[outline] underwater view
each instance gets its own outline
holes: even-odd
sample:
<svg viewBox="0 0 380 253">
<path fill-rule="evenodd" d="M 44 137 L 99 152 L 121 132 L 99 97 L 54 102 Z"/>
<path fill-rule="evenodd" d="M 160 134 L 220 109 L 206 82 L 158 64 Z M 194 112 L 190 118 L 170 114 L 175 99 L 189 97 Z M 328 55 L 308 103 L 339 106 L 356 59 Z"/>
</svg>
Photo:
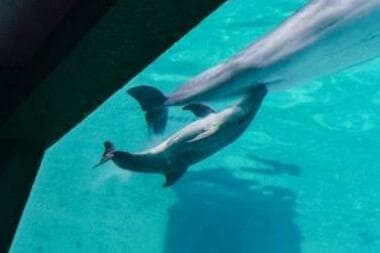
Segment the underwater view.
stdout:
<svg viewBox="0 0 380 253">
<path fill-rule="evenodd" d="M 104 151 L 103 143 L 108 140 L 119 150 L 135 153 L 160 144 L 163 140 L 197 120 L 193 114 L 178 107 L 170 108 L 166 130 L 163 135 L 153 135 L 148 129 L 139 104 L 127 93 L 128 89 L 142 85 L 151 85 L 168 94 L 199 73 L 233 56 L 253 41 L 270 31 L 305 4 L 306 0 L 271 1 L 233 0 L 224 4 L 103 104 L 46 152 L 16 233 L 10 252 L 115 252 L 142 253 L 301 253 L 337 253 L 380 252 L 380 172 L 378 164 L 380 157 L 380 58 L 286 89 L 269 91 L 253 119 L 239 138 L 231 144 L 192 166 L 171 185 L 164 187 L 165 177 L 159 174 L 139 173 L 121 169 L 112 161 L 96 167 Z M 207 104 L 218 112 L 236 103 L 234 99 L 222 99 Z M 52 78 L 62 78 L 65 73 L 58 68 Z"/>
</svg>

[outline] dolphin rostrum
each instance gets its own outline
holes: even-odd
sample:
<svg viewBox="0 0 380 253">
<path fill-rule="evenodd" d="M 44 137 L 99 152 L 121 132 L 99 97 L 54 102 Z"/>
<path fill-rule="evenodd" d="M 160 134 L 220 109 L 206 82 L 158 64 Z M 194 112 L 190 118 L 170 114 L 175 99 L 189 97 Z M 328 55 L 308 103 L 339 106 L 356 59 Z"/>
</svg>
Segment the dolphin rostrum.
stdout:
<svg viewBox="0 0 380 253">
<path fill-rule="evenodd" d="M 200 161 L 205 159 L 236 140 L 246 129 L 255 116 L 267 92 L 267 88 L 263 85 L 259 85 L 252 88 L 236 105 L 227 108 L 220 112 L 216 112 L 204 105 L 200 104 L 189 104 L 182 109 L 192 111 L 195 115 L 201 118 L 191 123 L 180 130 L 158 145 L 139 153 L 134 154 L 123 151 L 116 151 L 114 146 L 110 141 L 105 142 L 105 150 L 101 160 L 95 167 L 111 160 L 119 167 L 125 169 L 138 172 L 165 174 L 166 180 L 164 187 L 174 184 L 186 171 L 188 167 Z"/>
<path fill-rule="evenodd" d="M 291 86 L 312 79 L 335 72 L 377 57 L 380 53 L 380 0 L 312 0 L 271 32 L 253 43 L 236 55 L 220 64 L 205 71 L 189 81 L 170 94 L 165 96 L 158 89 L 148 86 L 139 86 L 129 89 L 128 93 L 138 101 L 145 112 L 145 116 L 149 127 L 156 133 L 162 132 L 166 126 L 167 116 L 167 106 L 175 106 L 209 101 L 220 98 L 226 98 L 244 94 L 255 85 L 262 84 L 267 85 L 269 91 Z"/>
</svg>

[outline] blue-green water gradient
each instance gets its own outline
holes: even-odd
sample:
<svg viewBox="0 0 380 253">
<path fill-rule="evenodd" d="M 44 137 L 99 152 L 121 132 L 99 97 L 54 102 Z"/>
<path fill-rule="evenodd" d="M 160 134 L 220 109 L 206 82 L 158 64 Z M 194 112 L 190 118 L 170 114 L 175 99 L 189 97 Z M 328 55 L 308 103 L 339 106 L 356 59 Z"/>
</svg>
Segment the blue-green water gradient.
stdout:
<svg viewBox="0 0 380 253">
<path fill-rule="evenodd" d="M 336 253 L 380 252 L 380 137 L 380 71 L 380 60 L 376 60 L 318 80 L 314 80 L 289 90 L 269 94 L 254 122 L 238 141 L 207 160 L 196 165 L 172 188 L 162 189 L 163 177 L 158 175 L 136 174 L 121 170 L 111 163 L 92 170 L 103 151 L 103 140 L 112 140 L 119 149 L 135 152 L 159 142 L 159 138 L 152 140 L 148 138 L 143 116 L 138 106 L 125 92 L 128 86 L 148 83 L 166 91 L 170 91 L 201 71 L 231 56 L 278 24 L 307 1 L 301 0 L 275 1 L 234 0 L 225 4 L 107 101 L 78 126 L 47 151 L 37 177 L 10 252 L 117 252 L 140 253 L 229 253 L 233 252 L 282 253 L 294 252 L 317 253 L 331 252 Z M 171 113 L 167 135 L 195 119 L 175 108 Z M 58 69 L 54 74 L 57 78 L 64 73 Z M 212 105 L 218 108 L 225 106 L 226 102 Z"/>
</svg>

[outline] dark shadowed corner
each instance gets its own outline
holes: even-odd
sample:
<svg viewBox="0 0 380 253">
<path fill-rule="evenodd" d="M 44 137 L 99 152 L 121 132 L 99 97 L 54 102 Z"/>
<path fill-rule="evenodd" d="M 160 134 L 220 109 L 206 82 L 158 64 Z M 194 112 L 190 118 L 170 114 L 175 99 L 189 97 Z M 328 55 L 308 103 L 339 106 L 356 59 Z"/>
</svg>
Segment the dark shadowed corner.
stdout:
<svg viewBox="0 0 380 253">
<path fill-rule="evenodd" d="M 261 185 L 254 181 L 235 177 L 228 168 L 206 168 L 202 171 L 190 172 L 185 175 L 184 179 L 173 187 L 177 195 L 178 202 L 171 207 L 168 220 L 165 253 L 192 253 L 196 252 L 209 253 L 213 252 L 224 253 L 238 252 L 283 253 L 295 253 L 300 252 L 300 246 L 302 239 L 301 233 L 295 221 L 297 214 L 295 210 L 296 200 L 296 195 L 288 189 L 282 187 Z"/>
<path fill-rule="evenodd" d="M 0 157 L 0 198 L 2 202 L 0 225 L 0 252 L 6 251 L 9 247 L 44 151 L 79 123 L 108 98 L 205 17 L 223 2 L 223 0 L 204 1 L 200 0 L 191 1 L 149 0 L 77 0 L 55 1 L 41 0 L 14 0 L 0 2 L 2 26 L 0 30 L 0 112 L 0 150 L 6 150 Z M 8 140 L 12 140 L 13 148 L 9 149 Z"/>
</svg>

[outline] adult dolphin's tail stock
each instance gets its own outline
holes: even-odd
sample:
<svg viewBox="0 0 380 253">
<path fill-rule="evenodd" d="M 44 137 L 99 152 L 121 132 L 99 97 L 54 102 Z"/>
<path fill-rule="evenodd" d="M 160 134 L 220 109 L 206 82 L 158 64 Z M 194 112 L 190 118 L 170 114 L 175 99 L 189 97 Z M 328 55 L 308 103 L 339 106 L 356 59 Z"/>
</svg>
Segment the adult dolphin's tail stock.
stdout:
<svg viewBox="0 0 380 253">
<path fill-rule="evenodd" d="M 153 131 L 159 132 L 164 129 L 167 118 L 167 111 L 164 107 L 206 102 L 217 99 L 247 94 L 252 87 L 263 84 L 270 90 L 276 90 L 285 88 L 348 68 L 379 56 L 380 52 L 380 0 L 311 0 L 302 8 L 287 19 L 274 30 L 253 43 L 231 58 L 199 74 L 166 96 L 154 88 L 145 86 L 133 88 L 128 92 L 138 100 L 145 111 L 147 120 Z"/>
</svg>

